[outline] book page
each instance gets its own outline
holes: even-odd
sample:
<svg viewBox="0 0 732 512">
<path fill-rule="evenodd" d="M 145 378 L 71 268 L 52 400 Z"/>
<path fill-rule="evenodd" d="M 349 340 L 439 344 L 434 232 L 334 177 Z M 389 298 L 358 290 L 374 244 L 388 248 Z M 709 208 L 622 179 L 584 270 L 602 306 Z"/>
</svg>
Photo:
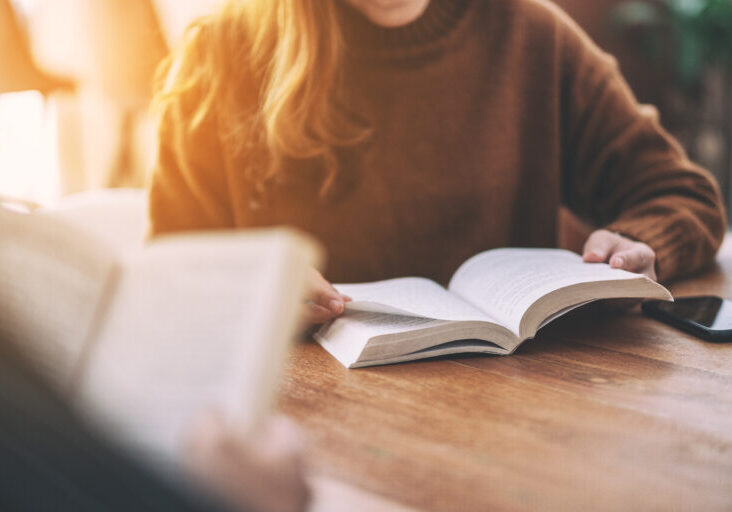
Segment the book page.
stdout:
<svg viewBox="0 0 732 512">
<path fill-rule="evenodd" d="M 107 245 L 83 231 L 61 220 L 14 212 L 0 209 L 0 331 L 4 337 L 19 345 L 47 377 L 63 388 L 67 386 L 89 336 L 105 291 L 109 276 L 117 256 Z"/>
<path fill-rule="evenodd" d="M 617 269 L 611 269 L 608 264 L 592 263 L 584 263 L 578 254 L 559 249 L 515 249 L 510 248 L 487 251 L 471 258 L 462 265 L 454 275 L 449 286 L 450 291 L 495 316 L 518 335 L 521 319 L 523 315 L 536 300 L 553 291 L 570 285 L 587 282 L 638 279 L 639 275 Z"/>
<path fill-rule="evenodd" d="M 63 197 L 56 204 L 35 210 L 34 215 L 60 219 L 86 231 L 101 241 L 120 252 L 141 247 L 147 235 L 148 217 L 147 192 L 142 189 L 98 189 L 78 193 Z"/>
<path fill-rule="evenodd" d="M 494 318 L 474 306 L 455 296 L 433 281 L 423 278 L 407 277 L 369 283 L 349 284 L 335 284 L 338 291 L 352 298 L 353 302 L 347 303 L 347 311 L 362 311 L 454 321 L 486 321 L 495 322 Z"/>
<path fill-rule="evenodd" d="M 333 321 L 335 322 L 348 322 L 359 331 L 359 335 L 371 338 L 387 334 L 396 334 L 448 324 L 451 321 L 437 320 L 422 317 L 408 316 L 404 316 L 374 312 L 362 311 L 350 311 Z"/>
<path fill-rule="evenodd" d="M 77 385 L 79 403 L 101 424 L 161 460 L 176 460 L 187 428 L 196 415 L 207 409 L 217 409 L 244 434 L 260 420 L 274 399 L 286 352 L 292 338 L 302 302 L 306 271 L 314 262 L 314 247 L 280 230 L 253 234 L 206 234 L 156 241 L 125 263 L 120 274 L 115 299 Z"/>
<path fill-rule="evenodd" d="M 465 352 L 505 354 L 516 341 L 515 336 L 503 327 L 486 324 L 482 322 L 456 322 L 363 311 L 348 311 L 325 326 L 315 335 L 315 339 L 344 366 L 351 368 L 391 363 Z"/>
<path fill-rule="evenodd" d="M 346 367 L 351 367 L 359 358 L 370 339 L 381 335 L 402 333 L 450 324 L 450 321 L 436 320 L 419 317 L 367 311 L 349 310 L 345 314 L 322 327 L 315 335 L 315 339 L 333 356 Z"/>
</svg>

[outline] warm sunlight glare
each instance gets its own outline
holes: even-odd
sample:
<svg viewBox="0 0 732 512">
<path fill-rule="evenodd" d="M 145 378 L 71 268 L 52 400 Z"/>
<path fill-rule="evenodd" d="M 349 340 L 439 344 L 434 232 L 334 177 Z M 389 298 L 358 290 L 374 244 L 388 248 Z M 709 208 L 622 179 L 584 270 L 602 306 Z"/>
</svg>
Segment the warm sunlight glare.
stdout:
<svg viewBox="0 0 732 512">
<path fill-rule="evenodd" d="M 6 196 L 44 203 L 51 201 L 59 195 L 59 173 L 56 126 L 56 114 L 52 102 L 46 102 L 41 94 L 34 91 L 0 95 L 0 196 Z"/>
</svg>

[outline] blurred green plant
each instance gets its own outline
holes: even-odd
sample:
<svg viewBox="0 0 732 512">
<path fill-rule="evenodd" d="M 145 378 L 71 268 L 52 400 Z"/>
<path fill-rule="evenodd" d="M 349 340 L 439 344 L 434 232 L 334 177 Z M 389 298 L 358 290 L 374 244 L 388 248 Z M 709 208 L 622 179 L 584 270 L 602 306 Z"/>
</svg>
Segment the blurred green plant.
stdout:
<svg viewBox="0 0 732 512">
<path fill-rule="evenodd" d="M 661 66 L 668 66 L 673 72 L 679 85 L 687 91 L 696 88 L 702 80 L 704 72 L 711 67 L 720 67 L 726 73 L 732 73 L 732 0 L 627 0 L 619 4 L 610 14 L 610 20 L 614 27 L 624 31 L 630 31 L 637 36 L 642 50 L 648 59 Z"/>
</svg>

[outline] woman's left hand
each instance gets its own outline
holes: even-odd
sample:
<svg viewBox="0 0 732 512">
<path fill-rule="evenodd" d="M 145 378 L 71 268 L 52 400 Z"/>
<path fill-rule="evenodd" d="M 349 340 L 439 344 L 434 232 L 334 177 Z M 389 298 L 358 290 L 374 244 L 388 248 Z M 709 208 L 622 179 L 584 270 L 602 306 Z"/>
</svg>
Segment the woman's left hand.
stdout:
<svg viewBox="0 0 732 512">
<path fill-rule="evenodd" d="M 657 280 L 655 269 L 655 252 L 649 246 L 644 243 L 632 240 L 616 233 L 604 229 L 595 231 L 590 235 L 585 243 L 583 251 L 583 258 L 584 262 L 603 263 L 609 263 L 611 267 L 645 275 L 652 279 Z"/>
</svg>

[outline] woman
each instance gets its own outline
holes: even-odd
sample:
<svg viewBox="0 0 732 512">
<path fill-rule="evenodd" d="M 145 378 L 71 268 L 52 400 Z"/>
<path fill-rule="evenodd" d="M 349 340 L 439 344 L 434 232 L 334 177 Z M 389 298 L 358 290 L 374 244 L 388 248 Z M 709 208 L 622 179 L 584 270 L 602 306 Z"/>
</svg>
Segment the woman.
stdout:
<svg viewBox="0 0 732 512">
<path fill-rule="evenodd" d="M 722 239 L 726 223 L 718 190 L 708 173 L 689 162 L 679 145 L 664 131 L 653 108 L 638 105 L 612 58 L 600 51 L 562 11 L 546 0 L 242 0 L 232 2 L 218 15 L 200 21 L 189 32 L 187 43 L 165 66 L 157 101 L 161 114 L 159 159 L 151 190 L 152 233 L 191 229 L 291 224 L 312 233 L 326 244 L 330 258 L 327 277 L 333 281 L 363 281 L 417 274 L 445 282 L 461 262 L 477 252 L 499 246 L 555 246 L 558 209 L 562 204 L 599 228 L 586 241 L 583 258 L 667 280 L 696 271 L 711 260 Z M 323 321 L 342 312 L 345 300 L 322 277 L 314 276 L 310 321 Z"/>
</svg>

